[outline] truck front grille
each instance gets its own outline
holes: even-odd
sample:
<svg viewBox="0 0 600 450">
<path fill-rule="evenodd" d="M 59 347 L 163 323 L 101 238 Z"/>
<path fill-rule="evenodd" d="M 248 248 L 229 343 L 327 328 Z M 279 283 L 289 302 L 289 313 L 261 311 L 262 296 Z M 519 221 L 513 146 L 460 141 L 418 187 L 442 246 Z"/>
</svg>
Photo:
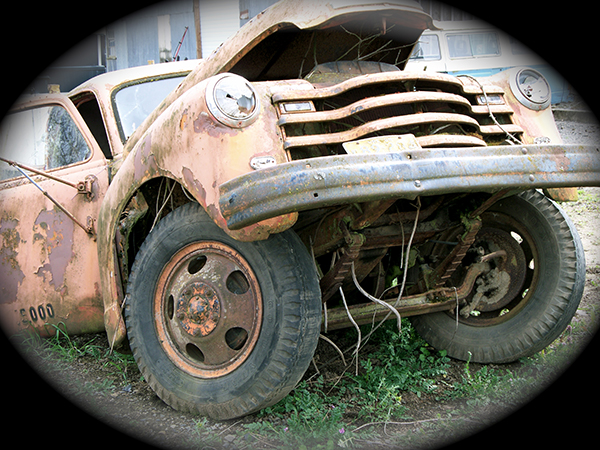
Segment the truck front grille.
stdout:
<svg viewBox="0 0 600 450">
<path fill-rule="evenodd" d="M 513 110 L 503 101 L 503 89 L 493 86 L 482 86 L 474 80 L 441 74 L 413 72 L 384 72 L 352 78 L 337 85 L 306 90 L 283 91 L 272 96 L 280 115 L 279 122 L 284 138 L 284 146 L 290 153 L 292 160 L 346 153 L 341 144 L 348 141 L 377 136 L 405 134 L 413 134 L 422 148 L 500 145 L 506 142 L 508 133 L 519 139 L 524 130 L 512 121 Z M 486 97 L 492 101 L 485 105 Z M 491 109 L 494 119 L 489 115 Z"/>
</svg>

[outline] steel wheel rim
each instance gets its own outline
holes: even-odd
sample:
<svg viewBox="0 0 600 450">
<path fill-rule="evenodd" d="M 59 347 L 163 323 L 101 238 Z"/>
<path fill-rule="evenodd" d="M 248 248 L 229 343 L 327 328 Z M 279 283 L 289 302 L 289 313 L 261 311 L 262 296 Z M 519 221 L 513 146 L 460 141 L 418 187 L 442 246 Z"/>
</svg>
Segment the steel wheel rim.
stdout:
<svg viewBox="0 0 600 450">
<path fill-rule="evenodd" d="M 524 271 L 525 275 L 521 289 L 513 295 L 511 300 L 489 311 L 483 311 L 477 316 L 459 317 L 459 322 L 473 326 L 490 326 L 499 324 L 509 320 L 520 312 L 530 300 L 539 282 L 540 266 L 541 262 L 535 240 L 525 226 L 515 219 L 502 213 L 484 213 L 482 216 L 484 229 L 496 230 L 511 235 L 525 256 L 520 269 Z M 509 251 L 507 256 L 508 260 L 516 256 Z"/>
<path fill-rule="evenodd" d="M 170 359 L 183 371 L 195 377 L 204 378 L 216 378 L 232 372 L 247 360 L 255 346 L 259 336 L 262 323 L 263 305 L 259 284 L 255 274 L 247 261 L 235 250 L 221 242 L 207 241 L 190 244 L 178 251 L 164 267 L 159 278 L 154 298 L 154 318 L 160 345 Z"/>
</svg>

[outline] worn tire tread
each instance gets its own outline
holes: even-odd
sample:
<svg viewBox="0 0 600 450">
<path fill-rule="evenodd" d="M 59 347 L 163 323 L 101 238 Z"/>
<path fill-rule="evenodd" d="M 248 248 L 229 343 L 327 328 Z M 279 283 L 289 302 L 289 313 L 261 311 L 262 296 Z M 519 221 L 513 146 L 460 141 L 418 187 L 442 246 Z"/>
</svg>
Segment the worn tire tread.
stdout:
<svg viewBox="0 0 600 450">
<path fill-rule="evenodd" d="M 557 283 L 542 312 L 535 318 L 526 319 L 517 314 L 513 319 L 512 333 L 501 332 L 507 327 L 485 327 L 488 331 L 486 337 L 475 345 L 469 344 L 462 338 L 460 331 L 453 335 L 455 324 L 446 313 L 438 313 L 427 316 L 418 316 L 411 319 L 418 333 L 434 347 L 447 350 L 448 355 L 458 359 L 484 363 L 508 363 L 539 352 L 558 338 L 570 322 L 577 309 L 582 296 L 585 279 L 585 263 L 582 243 L 572 222 L 556 203 L 536 191 L 528 191 L 518 195 L 518 202 L 525 201 L 535 213 L 544 217 L 556 240 L 560 267 L 556 274 Z M 461 324 L 459 330 L 470 328 Z M 544 301 L 538 297 L 535 301 Z M 519 325 L 516 330 L 515 323 Z"/>
<path fill-rule="evenodd" d="M 217 227 L 199 205 L 190 203 L 174 211 L 159 223 L 141 247 L 132 268 L 125 301 L 125 316 L 130 346 L 141 373 L 160 398 L 175 409 L 223 420 L 244 416 L 276 403 L 293 389 L 307 368 L 316 348 L 320 327 L 320 293 L 314 265 L 301 241 L 293 232 L 284 232 L 270 237 L 271 243 L 265 244 L 263 240 L 254 247 L 268 267 L 269 274 L 276 270 L 277 277 L 271 278 L 275 291 L 281 293 L 278 302 L 281 306 L 281 324 L 274 346 L 268 350 L 265 364 L 259 373 L 250 375 L 250 387 L 240 395 L 225 402 L 205 402 L 199 403 L 182 398 L 165 388 L 148 366 L 144 358 L 143 346 L 134 314 L 135 287 L 147 282 L 144 268 L 149 255 L 163 244 L 158 238 L 172 232 L 185 222 L 192 220 L 197 227 L 209 227 L 214 231 Z M 225 241 L 232 242 L 219 228 Z M 242 369 L 243 365 L 235 371 Z"/>
</svg>

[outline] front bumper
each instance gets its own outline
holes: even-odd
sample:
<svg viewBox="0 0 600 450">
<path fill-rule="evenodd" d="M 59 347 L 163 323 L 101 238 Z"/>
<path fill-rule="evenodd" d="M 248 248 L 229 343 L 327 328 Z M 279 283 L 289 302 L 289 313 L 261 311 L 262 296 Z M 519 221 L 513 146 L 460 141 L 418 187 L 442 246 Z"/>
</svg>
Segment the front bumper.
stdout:
<svg viewBox="0 0 600 450">
<path fill-rule="evenodd" d="M 293 212 L 342 204 L 356 203 L 395 198 L 413 199 L 418 196 L 465 192 L 495 192 L 502 189 L 522 189 L 595 186 L 600 186 L 600 148 L 592 146 L 558 144 L 554 145 L 534 145 L 420 149 L 387 153 L 343 155 L 299 160 L 245 174 L 221 185 L 219 206 L 229 228 L 235 230 L 269 218 Z"/>
</svg>

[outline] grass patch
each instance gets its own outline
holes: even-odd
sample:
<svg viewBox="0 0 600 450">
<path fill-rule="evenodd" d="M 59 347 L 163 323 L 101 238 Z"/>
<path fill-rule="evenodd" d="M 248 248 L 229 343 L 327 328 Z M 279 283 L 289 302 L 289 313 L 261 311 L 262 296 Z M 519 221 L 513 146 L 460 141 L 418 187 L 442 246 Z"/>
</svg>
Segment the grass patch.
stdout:
<svg viewBox="0 0 600 450">
<path fill-rule="evenodd" d="M 578 353 L 580 340 L 591 335 L 597 314 L 597 304 L 585 305 L 585 320 L 574 321 L 554 343 L 536 355 L 508 365 L 486 365 L 451 360 L 444 351 L 435 350 L 419 337 L 408 320 L 404 318 L 400 334 L 394 321 L 382 325 L 361 348 L 357 363 L 352 357 L 352 347 L 358 337 L 355 330 L 340 331 L 329 335 L 341 348 L 348 348 L 345 367 L 333 347 L 323 341 L 318 350 L 315 363 L 292 392 L 278 403 L 251 416 L 236 421 L 220 422 L 197 418 L 194 439 L 216 448 L 234 446 L 240 450 L 261 447 L 331 450 L 339 448 L 367 448 L 402 447 L 413 448 L 440 444 L 457 438 L 457 433 L 471 434 L 496 421 L 488 416 L 491 411 L 501 407 L 504 414 L 525 403 L 558 375 Z M 69 384 L 68 389 L 75 395 L 117 396 L 129 383 L 140 385 L 141 376 L 131 355 L 110 351 L 104 334 L 71 337 L 59 327 L 54 337 L 43 340 L 35 335 L 29 337 L 30 345 L 48 364 L 52 371 L 60 371 L 68 365 L 70 370 L 90 371 L 92 381 Z"/>
<path fill-rule="evenodd" d="M 257 413 L 255 422 L 243 425 L 245 429 L 258 438 L 276 439 L 286 446 L 317 448 L 351 447 L 370 438 L 374 431 L 363 425 L 371 423 L 387 423 L 410 419 L 402 396 L 410 392 L 419 397 L 437 391 L 439 379 L 447 375 L 450 360 L 445 351 L 437 352 L 426 344 L 416 333 L 407 319 L 402 321 L 402 332 L 398 333 L 395 323 L 385 324 L 374 334 L 368 347 L 359 354 L 359 373 L 348 373 L 354 366 L 351 361 L 341 375 L 328 378 L 322 375 L 309 377 L 301 382 L 290 394 L 275 405 Z M 346 332 L 349 341 L 357 337 L 354 329 Z"/>
<path fill-rule="evenodd" d="M 388 445 L 430 445 L 432 441 L 455 437 L 458 429 L 479 429 L 494 421 L 493 417 L 481 417 L 482 411 L 488 414 L 498 408 L 503 414 L 525 403 L 558 376 L 577 352 L 577 346 L 572 345 L 573 328 L 569 327 L 558 340 L 539 354 L 508 365 L 487 365 L 464 363 L 450 360 L 444 351 L 437 351 L 427 345 L 416 333 L 407 319 L 402 321 L 402 332 L 398 333 L 395 323 L 389 323 L 380 328 L 359 356 L 359 373 L 354 373 L 354 362 L 349 362 L 344 372 L 336 376 L 320 374 L 308 375 L 289 395 L 273 406 L 261 411 L 252 417 L 252 422 L 242 424 L 236 443 L 242 449 L 257 441 L 275 442 L 283 448 L 310 448 L 321 449 L 369 447 L 373 442 Z M 416 410 L 422 411 L 419 401 L 431 404 L 429 417 L 413 416 Z M 346 335 L 348 342 L 356 337 L 354 330 L 347 330 Z M 388 435 L 390 428 L 397 431 Z"/>
<path fill-rule="evenodd" d="M 94 392 L 105 393 L 124 386 L 141 379 L 141 375 L 132 355 L 109 350 L 104 334 L 70 336 L 62 325 L 50 325 L 54 330 L 54 336 L 42 340 L 37 333 L 27 334 L 22 340 L 20 347 L 27 353 L 34 353 L 41 361 L 52 364 L 46 364 L 46 370 L 62 371 L 65 365 L 79 360 L 91 361 L 94 368 L 107 378 L 92 384 L 93 386 L 80 387 L 74 386 L 75 393 Z"/>
</svg>

